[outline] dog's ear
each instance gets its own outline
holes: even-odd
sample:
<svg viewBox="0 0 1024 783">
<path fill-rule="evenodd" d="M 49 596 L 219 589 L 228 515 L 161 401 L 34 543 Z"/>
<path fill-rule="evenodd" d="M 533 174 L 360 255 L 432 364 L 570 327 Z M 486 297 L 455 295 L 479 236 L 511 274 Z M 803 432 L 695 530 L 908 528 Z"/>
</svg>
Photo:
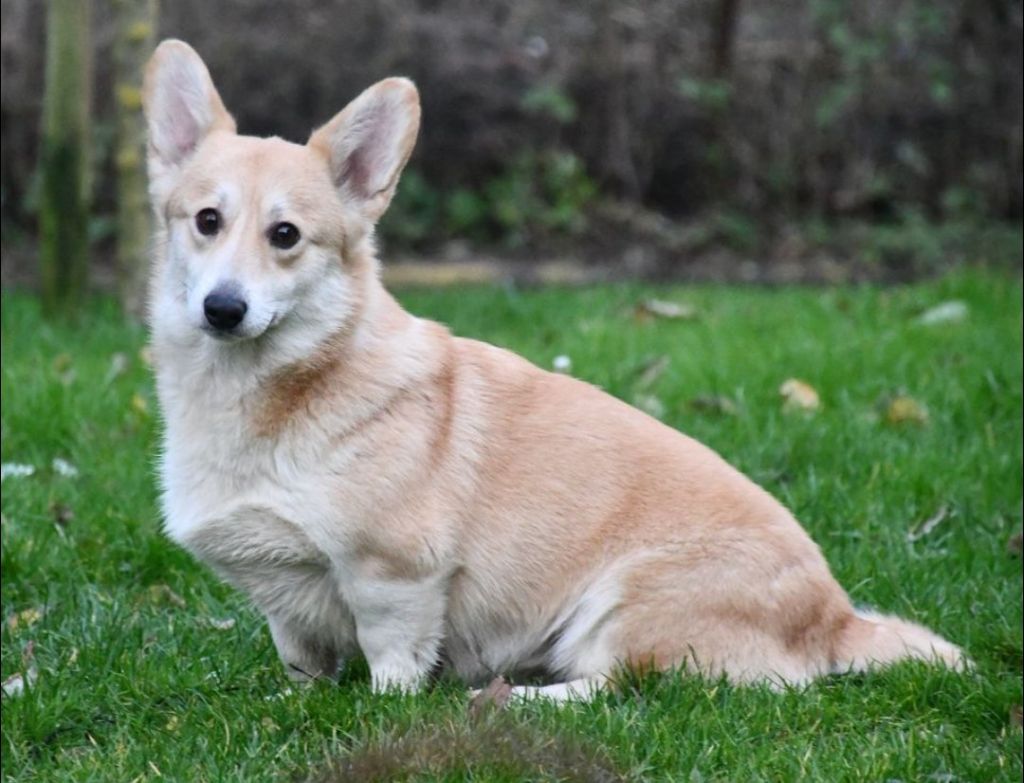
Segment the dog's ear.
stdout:
<svg viewBox="0 0 1024 783">
<path fill-rule="evenodd" d="M 327 158 L 333 180 L 345 200 L 352 204 L 369 220 L 376 221 L 386 210 L 395 191 L 400 174 L 412 151 L 418 133 L 420 118 L 419 95 L 413 83 L 405 78 L 388 78 L 368 88 L 331 120 L 312 134 L 308 144 Z"/>
<path fill-rule="evenodd" d="M 235 133 L 235 122 L 225 108 L 202 59 L 189 45 L 181 41 L 169 39 L 159 45 L 150 59 L 145 70 L 143 90 L 143 105 L 148 124 L 149 135 L 148 156 L 151 179 L 178 168 L 188 159 L 206 136 L 215 129 Z"/>
</svg>

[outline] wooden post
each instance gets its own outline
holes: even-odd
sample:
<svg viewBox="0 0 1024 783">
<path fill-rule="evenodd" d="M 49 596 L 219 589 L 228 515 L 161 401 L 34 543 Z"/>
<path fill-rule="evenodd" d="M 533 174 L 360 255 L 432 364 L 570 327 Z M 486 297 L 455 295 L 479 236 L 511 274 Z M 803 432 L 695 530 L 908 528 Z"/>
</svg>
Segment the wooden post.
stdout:
<svg viewBox="0 0 1024 783">
<path fill-rule="evenodd" d="M 43 127 L 40 156 L 42 175 L 40 210 L 40 256 L 43 302 L 49 312 L 73 313 L 86 293 L 88 275 L 89 241 L 88 235 L 90 182 L 91 24 L 91 0 L 49 0 L 48 5 Z"/>
<path fill-rule="evenodd" d="M 113 7 L 116 19 L 116 37 L 114 46 L 116 122 L 117 225 L 116 248 L 121 301 L 125 312 L 140 318 L 144 312 L 150 236 L 152 230 L 147 191 L 147 179 L 145 167 L 146 129 L 141 107 L 141 92 L 143 68 L 155 45 L 158 8 L 158 0 L 115 0 Z"/>
<path fill-rule="evenodd" d="M 712 23 L 712 58 L 711 73 L 713 77 L 719 79 L 726 78 L 731 72 L 737 23 L 739 12 L 739 0 L 719 0 L 714 9 L 714 15 Z"/>
</svg>

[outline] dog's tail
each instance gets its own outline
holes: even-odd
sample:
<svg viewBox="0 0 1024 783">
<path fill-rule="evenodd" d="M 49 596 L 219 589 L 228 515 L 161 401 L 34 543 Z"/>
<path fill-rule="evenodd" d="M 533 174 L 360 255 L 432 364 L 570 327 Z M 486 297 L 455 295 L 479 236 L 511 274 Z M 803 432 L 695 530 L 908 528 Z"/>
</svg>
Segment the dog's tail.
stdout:
<svg viewBox="0 0 1024 783">
<path fill-rule="evenodd" d="M 895 617 L 858 609 L 852 618 L 842 628 L 836 641 L 833 670 L 837 673 L 857 671 L 906 659 L 917 659 L 942 664 L 958 670 L 967 670 L 970 666 L 969 660 L 960 648 L 924 627 Z"/>
</svg>

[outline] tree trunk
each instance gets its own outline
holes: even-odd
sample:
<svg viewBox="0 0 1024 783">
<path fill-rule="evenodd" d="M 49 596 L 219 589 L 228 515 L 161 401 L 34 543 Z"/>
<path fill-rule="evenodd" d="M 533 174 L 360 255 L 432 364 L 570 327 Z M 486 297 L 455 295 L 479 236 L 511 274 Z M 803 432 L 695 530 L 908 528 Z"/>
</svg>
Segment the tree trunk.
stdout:
<svg viewBox="0 0 1024 783">
<path fill-rule="evenodd" d="M 713 77 L 719 79 L 726 78 L 730 73 L 732 68 L 734 45 L 739 8 L 739 0 L 718 0 L 714 10 L 714 17 L 712 23 L 712 54 L 711 73 Z"/>
<path fill-rule="evenodd" d="M 91 0 L 50 0 L 48 4 L 43 130 L 41 144 L 42 187 L 40 205 L 40 258 L 43 302 L 49 312 L 74 313 L 84 295 L 87 285 L 89 249 L 88 229 L 90 181 L 90 153 L 91 45 L 90 34 Z"/>
<path fill-rule="evenodd" d="M 121 300 L 124 311 L 136 317 L 142 317 L 145 305 L 145 291 L 148 268 L 149 242 L 152 228 L 147 193 L 147 178 L 145 168 L 146 130 L 141 108 L 141 91 L 143 68 L 154 47 L 158 8 L 158 0 L 115 0 L 113 7 L 116 18 L 116 37 L 114 49 L 117 128 L 115 161 L 117 176 L 117 229 L 116 252 Z"/>
</svg>

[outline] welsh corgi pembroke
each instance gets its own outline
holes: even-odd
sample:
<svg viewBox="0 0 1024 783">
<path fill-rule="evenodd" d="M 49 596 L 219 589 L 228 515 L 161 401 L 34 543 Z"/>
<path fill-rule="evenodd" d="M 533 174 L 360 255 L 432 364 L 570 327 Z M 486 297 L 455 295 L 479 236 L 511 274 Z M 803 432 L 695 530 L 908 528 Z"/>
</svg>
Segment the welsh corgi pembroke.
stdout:
<svg viewBox="0 0 1024 783">
<path fill-rule="evenodd" d="M 416 690 L 441 668 L 476 686 L 499 674 L 540 673 L 539 685 L 517 685 L 516 695 L 584 699 L 623 666 L 686 670 L 742 683 L 803 684 L 819 676 L 915 657 L 959 668 L 966 662 L 960 649 L 923 627 L 884 614 L 855 610 L 816 546 L 787 509 L 708 448 L 586 383 L 539 369 L 508 350 L 451 335 L 443 325 L 409 315 L 381 285 L 373 228 L 390 203 L 417 136 L 421 114 L 417 89 L 405 78 L 388 78 L 370 87 L 302 144 L 238 134 L 202 60 L 188 44 L 168 39 L 157 48 L 145 72 L 149 184 L 158 227 L 150 295 L 152 349 L 165 428 L 160 472 L 166 533 L 250 598 L 264 615 L 285 669 L 296 679 L 331 677 L 355 654 L 366 656 L 374 689 Z"/>
</svg>

